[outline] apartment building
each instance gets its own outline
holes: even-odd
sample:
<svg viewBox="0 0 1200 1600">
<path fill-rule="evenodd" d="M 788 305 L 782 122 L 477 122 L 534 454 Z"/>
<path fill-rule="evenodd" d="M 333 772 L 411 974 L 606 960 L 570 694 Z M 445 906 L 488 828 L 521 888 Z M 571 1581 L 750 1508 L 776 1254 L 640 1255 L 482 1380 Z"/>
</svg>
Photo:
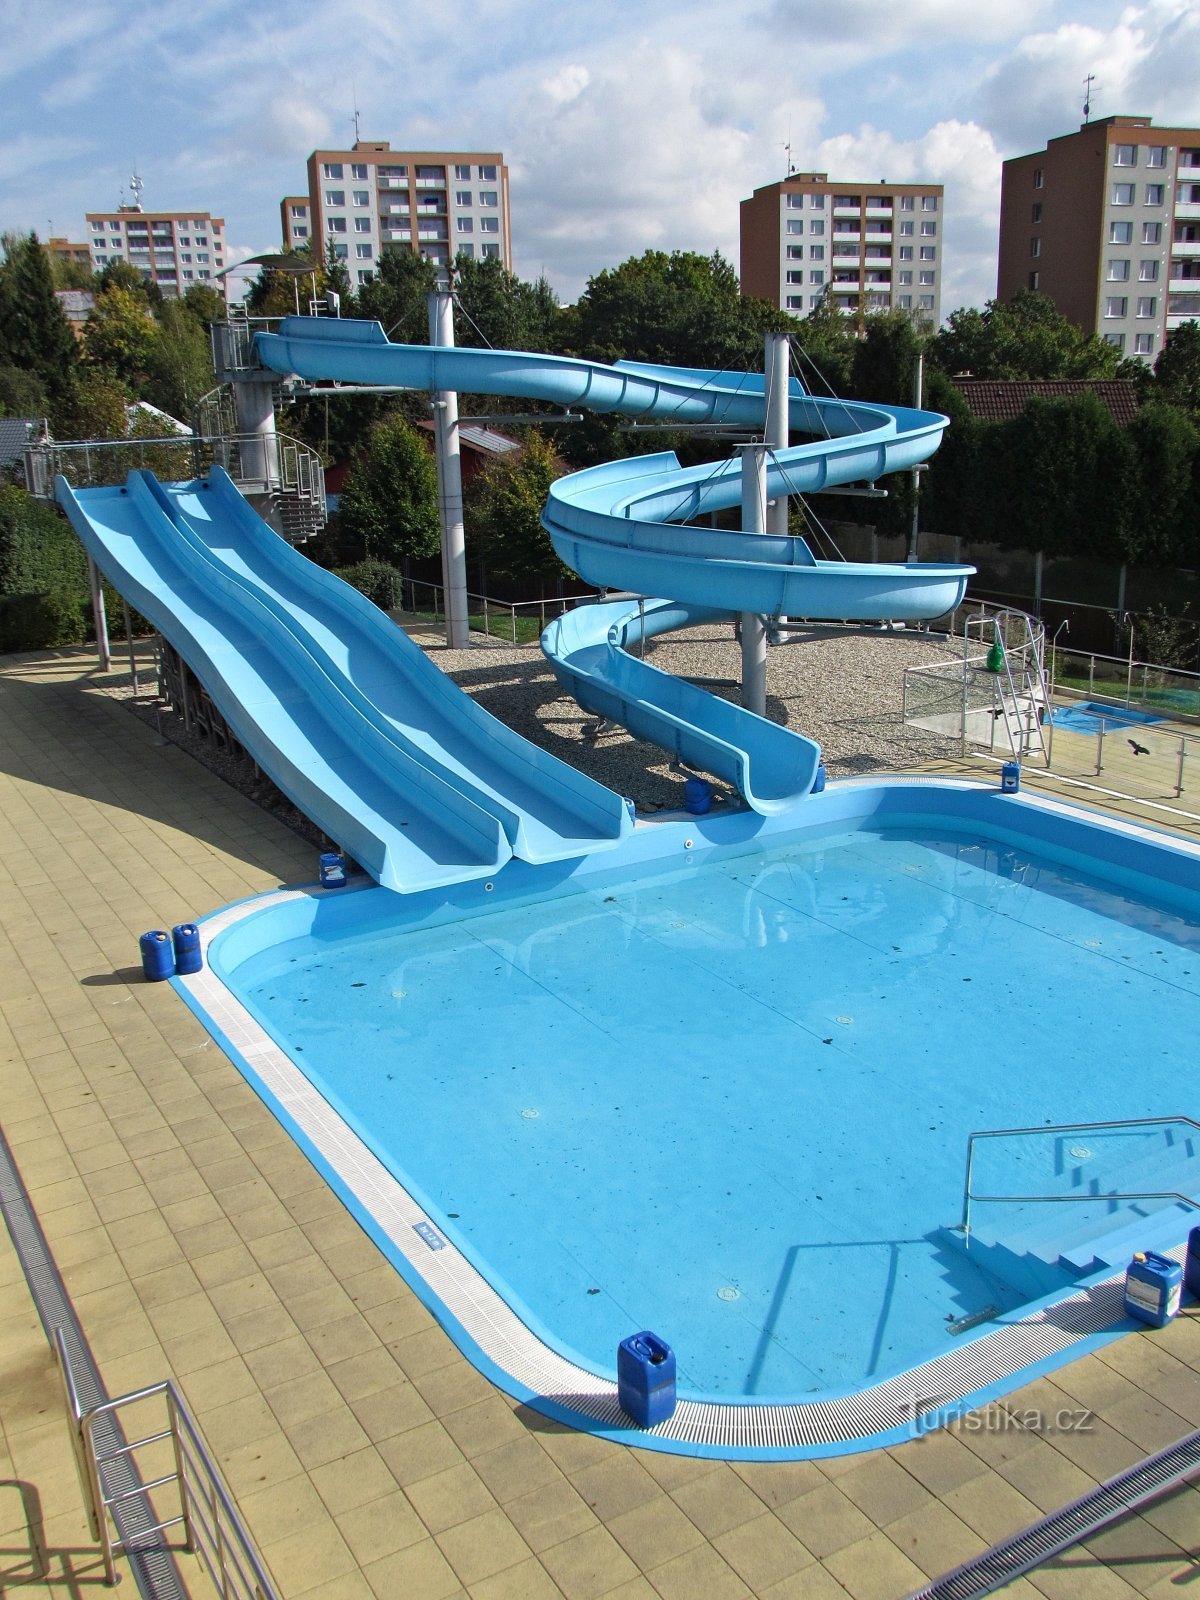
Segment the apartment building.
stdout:
<svg viewBox="0 0 1200 1600">
<path fill-rule="evenodd" d="M 508 170 L 501 152 L 393 152 L 388 141 L 358 140 L 351 150 L 314 150 L 308 161 L 309 195 L 284 198 L 281 205 L 284 245 L 292 248 L 311 243 L 323 257 L 330 246 L 345 263 L 353 284 L 369 281 L 385 248 L 406 248 L 447 266 L 460 254 L 480 259 L 495 258 L 512 270 Z"/>
<path fill-rule="evenodd" d="M 1044 150 L 1003 163 L 997 296 L 1006 301 L 1025 288 L 1048 294 L 1063 315 L 1082 329 L 1101 335 L 1125 354 L 1153 363 L 1168 333 L 1183 321 L 1200 317 L 1200 129 L 1156 127 L 1148 116 L 1114 116 L 1085 124 L 1076 132 L 1050 140 Z"/>
<path fill-rule="evenodd" d="M 91 255 L 90 246 L 87 241 L 72 242 L 64 236 L 50 236 L 45 243 L 45 248 L 51 257 L 64 262 L 89 268 L 91 264 Z"/>
<path fill-rule="evenodd" d="M 114 261 L 126 260 L 167 296 L 180 296 L 195 283 L 213 281 L 213 286 L 226 265 L 224 219 L 205 212 L 146 212 L 137 204 L 124 204 L 112 212 L 86 213 L 91 267 L 98 272 Z"/>
<path fill-rule="evenodd" d="M 940 320 L 945 189 L 941 185 L 831 181 L 826 173 L 798 173 L 759 189 L 740 205 L 741 284 L 743 293 L 758 296 L 796 315 L 809 314 L 827 294 L 839 311 L 852 316 L 897 309 L 917 314 L 936 323 Z"/>
</svg>

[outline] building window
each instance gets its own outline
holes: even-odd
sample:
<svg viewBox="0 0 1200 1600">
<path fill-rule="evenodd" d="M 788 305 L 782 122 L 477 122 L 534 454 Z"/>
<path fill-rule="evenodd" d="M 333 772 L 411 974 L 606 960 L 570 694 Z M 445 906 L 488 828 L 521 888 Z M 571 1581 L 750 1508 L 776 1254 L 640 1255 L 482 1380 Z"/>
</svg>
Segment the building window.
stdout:
<svg viewBox="0 0 1200 1600">
<path fill-rule="evenodd" d="M 335 243 L 332 248 L 336 259 L 346 259 L 348 256 L 348 245 L 343 243 Z"/>
<path fill-rule="evenodd" d="M 911 237 L 914 233 L 914 222 L 911 220 L 902 220 L 899 226 L 899 234 L 903 237 Z"/>
<path fill-rule="evenodd" d="M 207 269 L 200 269 L 198 272 L 199 279 L 206 280 L 210 279 L 211 275 L 210 271 Z"/>
<path fill-rule="evenodd" d="M 1159 262 L 1155 259 L 1144 259 L 1140 261 L 1139 274 L 1139 280 L 1143 282 L 1157 282 L 1159 275 Z"/>
<path fill-rule="evenodd" d="M 292 232 L 294 238 L 299 239 L 308 239 L 309 231 L 307 225 L 293 225 Z"/>
<path fill-rule="evenodd" d="M 825 281 L 825 274 L 823 270 L 810 271 L 809 278 L 810 285 L 817 286 L 823 285 Z"/>
<path fill-rule="evenodd" d="M 1105 299 L 1105 317 L 1110 319 L 1115 318 L 1123 318 L 1127 316 L 1127 297 L 1112 296 Z"/>
<path fill-rule="evenodd" d="M 91 228 L 93 232 L 102 233 L 104 232 L 104 223 L 102 222 L 93 221 L 91 224 Z"/>
<path fill-rule="evenodd" d="M 1137 165 L 1137 145 L 1117 144 L 1113 148 L 1113 164 L 1122 167 L 1131 167 Z"/>
<path fill-rule="evenodd" d="M 185 263 L 190 264 L 192 260 L 191 254 L 186 252 L 181 252 L 179 258 L 181 263 Z"/>
<path fill-rule="evenodd" d="M 478 176 L 480 181 L 489 182 L 494 182 L 497 178 L 497 167 L 493 164 L 489 165 L 480 165 L 478 169 Z"/>
<path fill-rule="evenodd" d="M 483 258 L 498 258 L 500 254 L 500 247 L 498 243 L 488 243 L 484 242 L 481 247 L 481 253 Z"/>
<path fill-rule="evenodd" d="M 921 232 L 922 236 L 929 237 L 936 236 L 937 230 L 937 223 L 933 221 L 922 221 L 921 226 Z"/>
<path fill-rule="evenodd" d="M 1149 206 L 1156 206 L 1161 207 L 1164 203 L 1165 188 L 1163 184 L 1148 184 L 1145 188 L 1145 204 Z"/>
<path fill-rule="evenodd" d="M 1104 335 L 1105 341 L 1119 351 L 1123 353 L 1125 346 L 1125 337 L 1124 333 L 1116 332 L 1109 332 Z"/>
<path fill-rule="evenodd" d="M 1031 209 L 1031 220 L 1034 225 L 1040 224 L 1043 216 L 1043 208 L 1042 203 L 1034 203 Z"/>
<path fill-rule="evenodd" d="M 1137 333 L 1134 337 L 1134 353 L 1140 355 L 1149 355 L 1153 353 L 1154 347 L 1154 333 Z"/>
<path fill-rule="evenodd" d="M 825 258 L 825 247 L 822 245 L 812 245 L 809 250 L 809 256 L 811 261 L 823 261 Z"/>
<path fill-rule="evenodd" d="M 919 295 L 919 308 L 926 311 L 932 311 L 934 308 L 934 295 Z"/>
<path fill-rule="evenodd" d="M 351 179 L 359 181 L 365 181 L 368 177 L 368 166 L 364 163 L 356 163 L 351 165 Z"/>
<path fill-rule="evenodd" d="M 803 310 L 804 298 L 801 293 L 796 295 L 788 295 L 786 298 L 786 308 L 790 310 Z"/>
<path fill-rule="evenodd" d="M 495 217 L 480 217 L 480 224 L 481 232 L 488 233 L 499 233 L 499 219 Z"/>
<path fill-rule="evenodd" d="M 803 259 L 804 253 L 804 247 L 801 245 L 788 245 L 786 248 L 786 259 L 799 260 Z"/>
<path fill-rule="evenodd" d="M 1128 244 L 1132 243 L 1133 226 L 1132 222 L 1120 221 L 1112 221 L 1109 225 L 1108 242 L 1116 244 Z"/>
<path fill-rule="evenodd" d="M 835 208 L 847 209 L 860 207 L 861 201 L 860 196 L 854 195 L 839 195 L 834 197 L 833 203 Z"/>
<path fill-rule="evenodd" d="M 347 230 L 347 221 L 345 217 L 335 217 L 331 216 L 326 218 L 327 233 L 345 233 Z"/>
<path fill-rule="evenodd" d="M 804 225 L 802 220 L 788 219 L 786 225 L 786 232 L 788 236 L 796 236 L 803 235 Z"/>
<path fill-rule="evenodd" d="M 458 233 L 467 234 L 473 233 L 473 218 L 460 216 L 456 220 L 456 225 Z"/>
<path fill-rule="evenodd" d="M 1130 262 L 1126 259 L 1110 259 L 1107 264 L 1107 280 L 1113 282 L 1121 282 L 1128 281 L 1130 274 Z"/>
<path fill-rule="evenodd" d="M 473 191 L 467 190 L 460 190 L 455 192 L 455 204 L 460 207 L 471 207 L 473 203 Z"/>
<path fill-rule="evenodd" d="M 911 269 L 907 269 L 898 271 L 897 284 L 910 286 L 913 281 L 913 273 Z"/>
<path fill-rule="evenodd" d="M 825 233 L 825 224 L 823 220 L 812 220 L 809 225 L 809 233 L 811 237 L 823 237 Z"/>
<path fill-rule="evenodd" d="M 1037 270 L 1028 272 L 1028 288 L 1032 291 L 1039 290 L 1040 274 Z"/>
<path fill-rule="evenodd" d="M 912 261 L 914 258 L 913 246 L 900 246 L 898 252 L 898 258 L 902 261 Z"/>
<path fill-rule="evenodd" d="M 455 164 L 454 173 L 456 181 L 469 181 L 471 177 L 471 169 L 469 164 Z"/>
<path fill-rule="evenodd" d="M 934 261 L 936 258 L 936 247 L 932 246 L 921 246 L 919 250 L 919 259 L 922 261 Z"/>
<path fill-rule="evenodd" d="M 932 286 L 935 281 L 935 273 L 932 271 L 920 271 L 918 280 L 919 284 L 925 286 Z"/>
<path fill-rule="evenodd" d="M 457 250 L 457 255 L 471 259 L 474 259 L 474 245 L 470 242 L 465 242 L 458 245 Z"/>
<path fill-rule="evenodd" d="M 786 197 L 786 206 L 790 209 L 803 209 L 804 203 L 804 194 L 788 193 Z"/>
<path fill-rule="evenodd" d="M 1135 186 L 1131 183 L 1113 183 L 1111 194 L 1111 204 L 1116 205 L 1132 205 L 1134 201 L 1134 194 Z"/>
<path fill-rule="evenodd" d="M 1033 170 L 1033 188 L 1041 190 L 1044 186 L 1044 172 L 1042 168 L 1038 168 Z"/>
<path fill-rule="evenodd" d="M 921 210 L 927 212 L 936 212 L 939 208 L 939 204 L 938 197 L 934 195 L 926 195 L 921 197 Z"/>
<path fill-rule="evenodd" d="M 489 208 L 495 208 L 498 204 L 498 195 L 497 191 L 492 191 L 484 190 L 479 192 L 479 203 L 480 207 Z"/>
<path fill-rule="evenodd" d="M 357 207 L 368 207 L 370 203 L 370 195 L 368 190 L 357 190 L 353 192 L 353 204 Z"/>
<path fill-rule="evenodd" d="M 345 205 L 345 191 L 338 189 L 325 190 L 325 204 L 329 207 L 341 207 Z"/>
<path fill-rule="evenodd" d="M 1031 257 L 1035 258 L 1040 256 L 1041 248 L 1041 242 L 1040 237 L 1035 236 L 1030 241 L 1029 253 Z"/>
<path fill-rule="evenodd" d="M 363 260 L 368 260 L 373 258 L 373 246 L 369 243 L 358 243 L 356 246 L 356 258 Z"/>
<path fill-rule="evenodd" d="M 357 279 L 360 284 L 367 283 L 373 281 L 375 275 L 373 269 L 358 269 L 357 274 Z"/>
<path fill-rule="evenodd" d="M 1156 245 L 1161 243 L 1162 237 L 1162 224 L 1158 222 L 1144 222 L 1142 226 L 1142 243 Z"/>
<path fill-rule="evenodd" d="M 1146 165 L 1151 168 L 1160 168 L 1165 166 L 1166 147 L 1159 147 L 1149 146 L 1146 151 Z"/>
<path fill-rule="evenodd" d="M 195 258 L 198 263 L 207 263 L 210 259 L 210 254 L 207 252 L 197 252 Z"/>
<path fill-rule="evenodd" d="M 1157 301 L 1155 295 L 1146 297 L 1139 297 L 1137 301 L 1137 317 L 1142 318 L 1155 318 L 1157 308 Z"/>
<path fill-rule="evenodd" d="M 802 269 L 790 270 L 786 273 L 786 282 L 790 284 L 802 284 L 804 281 L 804 274 Z"/>
<path fill-rule="evenodd" d="M 323 177 L 327 179 L 340 180 L 343 178 L 343 164 L 339 163 L 325 163 L 322 169 Z"/>
<path fill-rule="evenodd" d="M 371 230 L 371 219 L 368 217 L 356 217 L 354 220 L 355 231 L 361 233 L 369 233 Z"/>
</svg>

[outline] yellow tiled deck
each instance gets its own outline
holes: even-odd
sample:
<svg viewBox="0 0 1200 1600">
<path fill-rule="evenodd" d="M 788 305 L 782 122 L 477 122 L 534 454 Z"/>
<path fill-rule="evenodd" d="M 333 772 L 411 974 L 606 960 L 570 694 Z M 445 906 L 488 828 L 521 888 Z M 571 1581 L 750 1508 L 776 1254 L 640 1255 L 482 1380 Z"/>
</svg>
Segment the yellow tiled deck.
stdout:
<svg viewBox="0 0 1200 1600">
<path fill-rule="evenodd" d="M 805 1464 L 735 1465 L 632 1450 L 551 1424 L 497 1392 L 468 1365 L 168 986 L 141 981 L 137 935 L 314 872 L 313 850 L 95 689 L 90 660 L 76 652 L 0 663 L 0 1118 L 111 1394 L 173 1375 L 184 1390 L 286 1600 L 603 1597 L 716 1600 L 743 1595 L 890 1600 L 1200 1424 L 1200 1317 L 1127 1338 L 945 1431 L 896 1449 Z M 6 1233 L 0 1243 L 0 1591 L 79 1595 L 101 1587 L 102 1567 L 88 1536 L 50 1354 Z M 1200 1575 L 1200 1488 L 1183 1490 L 1011 1587 L 1009 1592 L 1097 1600 L 1137 1593 L 1163 1600 Z M 1053 1417 L 1084 1406 L 1097 1414 L 1088 1431 L 1055 1429 Z"/>
</svg>

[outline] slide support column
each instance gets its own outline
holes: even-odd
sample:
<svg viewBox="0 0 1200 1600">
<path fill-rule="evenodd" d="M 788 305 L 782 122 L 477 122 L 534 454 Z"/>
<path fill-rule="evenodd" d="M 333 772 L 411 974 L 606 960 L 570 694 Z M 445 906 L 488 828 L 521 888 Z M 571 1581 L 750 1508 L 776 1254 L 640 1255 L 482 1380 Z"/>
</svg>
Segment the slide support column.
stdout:
<svg viewBox="0 0 1200 1600">
<path fill-rule="evenodd" d="M 447 644 L 454 649 L 469 645 L 464 528 L 457 391 L 438 390 L 433 397 L 445 607 Z M 455 344 L 452 299 L 449 290 L 438 289 L 428 296 L 429 341 L 432 346 L 451 348 Z"/>
<path fill-rule="evenodd" d="M 764 442 L 773 453 L 786 449 L 789 443 L 789 422 L 790 338 L 785 334 L 768 333 L 764 337 L 764 368 L 766 396 Z M 782 488 L 767 505 L 766 530 L 770 534 L 787 537 L 788 532 L 788 494 Z M 779 625 L 787 625 L 788 618 L 781 614 L 777 620 Z"/>
<path fill-rule="evenodd" d="M 742 706 L 758 715 L 765 716 L 767 643 L 765 616 L 750 612 L 740 614 Z M 741 447 L 742 526 L 747 533 L 765 532 L 766 518 L 767 450 L 763 444 L 750 444 Z"/>
</svg>

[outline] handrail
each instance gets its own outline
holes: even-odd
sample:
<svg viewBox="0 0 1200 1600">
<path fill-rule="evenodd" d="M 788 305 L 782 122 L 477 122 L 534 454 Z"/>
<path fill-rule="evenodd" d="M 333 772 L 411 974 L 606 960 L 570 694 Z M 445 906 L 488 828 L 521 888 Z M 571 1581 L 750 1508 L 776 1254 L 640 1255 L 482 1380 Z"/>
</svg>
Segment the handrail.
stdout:
<svg viewBox="0 0 1200 1600">
<path fill-rule="evenodd" d="M 1170 1114 L 1158 1117 L 1122 1119 L 972 1131 L 968 1137 L 962 1215 L 959 1227 L 968 1248 L 970 1237 L 970 1209 L 973 1200 L 991 1203 L 1018 1203 L 1022 1202 L 1071 1203 L 1142 1199 L 1173 1199 L 1200 1209 L 1200 1201 L 1175 1192 L 1090 1194 L 1086 1195 L 986 1195 L 972 1193 L 972 1181 L 976 1141 L 995 1138 L 1072 1133 L 1145 1127 L 1164 1127 L 1172 1125 L 1185 1125 L 1200 1131 L 1200 1121 L 1183 1114 Z"/>
<path fill-rule="evenodd" d="M 136 1531 L 137 1548 L 144 1548 L 147 1537 L 182 1526 L 183 1548 L 198 1555 L 222 1600 L 278 1600 L 277 1591 L 257 1553 L 214 1460 L 174 1382 L 168 1379 L 82 1410 L 62 1328 L 54 1328 L 54 1339 L 72 1424 L 72 1441 L 94 1535 L 102 1547 L 107 1585 L 117 1583 L 115 1556 L 127 1549 L 127 1540 L 115 1523 L 114 1509 L 131 1497 L 174 1483 L 180 1494 L 180 1512 Z M 102 1455 L 95 1437 L 96 1426 L 121 1409 L 161 1396 L 166 1404 L 167 1426 Z M 172 1445 L 174 1470 L 131 1488 L 115 1489 L 106 1486 L 105 1467 L 123 1457 L 132 1462 L 135 1450 L 168 1440 Z"/>
</svg>

